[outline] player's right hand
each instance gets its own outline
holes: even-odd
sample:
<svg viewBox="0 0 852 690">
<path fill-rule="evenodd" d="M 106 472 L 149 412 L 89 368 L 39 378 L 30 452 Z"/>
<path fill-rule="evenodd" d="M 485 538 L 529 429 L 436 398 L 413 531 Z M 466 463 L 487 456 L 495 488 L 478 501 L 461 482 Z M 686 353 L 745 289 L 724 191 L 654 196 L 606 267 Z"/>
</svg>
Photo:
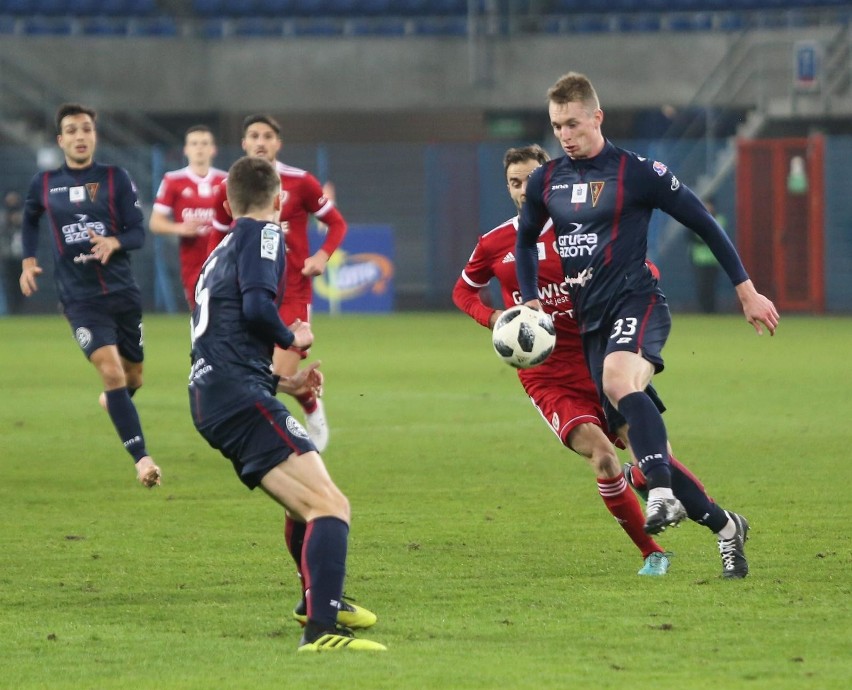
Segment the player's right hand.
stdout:
<svg viewBox="0 0 852 690">
<path fill-rule="evenodd" d="M 22 266 L 22 272 L 19 281 L 20 288 L 23 295 L 29 297 L 38 290 L 37 283 L 37 276 L 43 272 L 43 269 L 38 266 L 34 259 L 30 262 L 25 261 Z"/>
<path fill-rule="evenodd" d="M 523 305 L 535 310 L 542 311 L 542 306 L 540 300 L 536 299 L 534 300 L 530 300 Z"/>
<path fill-rule="evenodd" d="M 307 349 L 313 343 L 314 337 L 309 323 L 298 319 L 289 327 L 294 336 L 294 340 L 291 346 L 302 349 Z"/>
</svg>

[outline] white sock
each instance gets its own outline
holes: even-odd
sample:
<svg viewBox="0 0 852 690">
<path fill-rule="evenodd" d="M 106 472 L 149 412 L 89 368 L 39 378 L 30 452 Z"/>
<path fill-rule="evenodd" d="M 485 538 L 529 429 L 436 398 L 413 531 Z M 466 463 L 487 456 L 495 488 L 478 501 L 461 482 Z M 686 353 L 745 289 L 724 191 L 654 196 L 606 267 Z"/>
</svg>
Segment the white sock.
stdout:
<svg viewBox="0 0 852 690">
<path fill-rule="evenodd" d="M 726 525 L 717 533 L 717 537 L 721 540 L 726 540 L 730 539 L 734 537 L 736 533 L 736 525 L 733 520 L 729 517 Z"/>
<path fill-rule="evenodd" d="M 649 501 L 655 498 L 668 499 L 675 499 L 671 488 L 659 487 L 650 490 L 648 496 Z"/>
</svg>

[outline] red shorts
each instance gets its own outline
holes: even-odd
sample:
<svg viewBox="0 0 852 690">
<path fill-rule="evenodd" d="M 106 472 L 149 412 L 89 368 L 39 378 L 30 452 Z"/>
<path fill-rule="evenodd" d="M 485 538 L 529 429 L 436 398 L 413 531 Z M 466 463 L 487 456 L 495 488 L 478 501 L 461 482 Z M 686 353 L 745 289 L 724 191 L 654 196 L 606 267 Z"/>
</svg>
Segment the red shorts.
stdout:
<svg viewBox="0 0 852 690">
<path fill-rule="evenodd" d="M 585 387 L 581 390 L 575 390 L 562 384 L 557 386 L 551 381 L 533 381 L 524 385 L 525 390 L 543 419 L 564 445 L 568 446 L 568 439 L 572 430 L 581 424 L 590 423 L 601 428 L 611 441 L 616 440 L 609 434 L 602 407 L 593 388 Z"/>
<path fill-rule="evenodd" d="M 284 301 L 279 308 L 279 315 L 284 323 L 289 327 L 298 319 L 304 322 L 310 323 L 311 310 L 311 306 L 309 302 L 295 301 Z M 299 353 L 302 359 L 307 358 L 309 349 L 303 350 L 296 348 L 290 348 L 291 351 Z"/>
</svg>

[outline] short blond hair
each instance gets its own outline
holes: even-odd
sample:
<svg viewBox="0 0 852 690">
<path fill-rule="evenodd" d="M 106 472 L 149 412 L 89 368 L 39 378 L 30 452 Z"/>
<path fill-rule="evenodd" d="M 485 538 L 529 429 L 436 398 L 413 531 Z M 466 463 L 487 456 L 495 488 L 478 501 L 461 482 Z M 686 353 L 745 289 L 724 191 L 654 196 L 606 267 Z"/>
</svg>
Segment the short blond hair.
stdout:
<svg viewBox="0 0 852 690">
<path fill-rule="evenodd" d="M 560 77 L 554 85 L 547 92 L 548 101 L 560 105 L 575 102 L 582 103 L 590 113 L 600 109 L 600 103 L 596 92 L 590 80 L 583 74 L 576 72 L 569 72 Z"/>
</svg>

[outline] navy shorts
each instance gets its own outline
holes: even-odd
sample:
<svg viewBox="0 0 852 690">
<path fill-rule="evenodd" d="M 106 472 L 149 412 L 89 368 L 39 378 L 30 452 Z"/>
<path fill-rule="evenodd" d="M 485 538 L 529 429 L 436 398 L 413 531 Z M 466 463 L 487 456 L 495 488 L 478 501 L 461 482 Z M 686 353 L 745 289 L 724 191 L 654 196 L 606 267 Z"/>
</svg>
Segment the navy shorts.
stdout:
<svg viewBox="0 0 852 690">
<path fill-rule="evenodd" d="M 93 352 L 103 346 L 116 345 L 121 356 L 130 362 L 139 363 L 143 362 L 143 333 L 141 295 L 137 289 L 129 289 L 91 299 L 71 302 L 64 305 L 64 313 L 71 326 L 72 332 L 85 357 L 90 358 Z"/>
<path fill-rule="evenodd" d="M 604 395 L 602 382 L 603 362 L 607 355 L 616 351 L 626 351 L 638 353 L 653 365 L 657 374 L 664 369 L 662 351 L 671 330 L 671 316 L 664 296 L 658 292 L 643 295 L 632 296 L 625 300 L 615 312 L 609 330 L 603 328 L 581 335 L 583 348 L 589 370 L 599 394 L 609 428 L 615 432 L 627 422 Z M 666 407 L 650 384 L 645 390 L 662 413 Z"/>
<path fill-rule="evenodd" d="M 317 450 L 302 425 L 276 397 L 271 397 L 256 401 L 252 407 L 245 408 L 225 420 L 197 428 L 208 443 L 230 460 L 240 480 L 251 489 L 255 489 L 269 471 L 286 460 L 292 453 L 301 454 Z"/>
</svg>

